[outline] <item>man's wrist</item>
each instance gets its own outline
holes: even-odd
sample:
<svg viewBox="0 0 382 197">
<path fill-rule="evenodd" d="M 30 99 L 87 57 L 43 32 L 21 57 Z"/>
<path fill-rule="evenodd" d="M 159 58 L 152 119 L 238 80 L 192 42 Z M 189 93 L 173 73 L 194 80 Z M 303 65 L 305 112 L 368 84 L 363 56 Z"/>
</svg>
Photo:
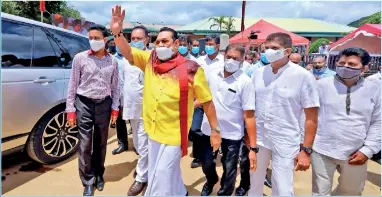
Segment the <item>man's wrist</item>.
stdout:
<svg viewBox="0 0 382 197">
<path fill-rule="evenodd" d="M 212 129 L 211 127 L 211 132 L 215 132 L 219 134 L 220 134 L 220 128 L 218 127 L 213 127 Z"/>
</svg>

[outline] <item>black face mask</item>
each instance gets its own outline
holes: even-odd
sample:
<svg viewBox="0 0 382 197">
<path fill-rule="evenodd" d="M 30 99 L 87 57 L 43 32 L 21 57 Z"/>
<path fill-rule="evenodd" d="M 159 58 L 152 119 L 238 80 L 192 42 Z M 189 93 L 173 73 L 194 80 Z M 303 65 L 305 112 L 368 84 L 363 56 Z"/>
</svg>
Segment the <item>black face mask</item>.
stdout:
<svg viewBox="0 0 382 197">
<path fill-rule="evenodd" d="M 108 47 L 109 51 L 110 52 L 114 52 L 112 53 L 116 52 L 116 46 L 110 46 Z"/>
</svg>

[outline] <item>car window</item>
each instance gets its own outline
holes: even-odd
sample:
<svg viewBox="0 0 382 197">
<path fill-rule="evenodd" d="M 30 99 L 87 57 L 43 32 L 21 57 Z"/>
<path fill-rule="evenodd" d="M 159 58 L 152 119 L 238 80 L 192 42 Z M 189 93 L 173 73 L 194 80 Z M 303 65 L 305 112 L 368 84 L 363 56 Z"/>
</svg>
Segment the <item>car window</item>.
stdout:
<svg viewBox="0 0 382 197">
<path fill-rule="evenodd" d="M 49 32 L 45 31 L 46 30 L 40 27 L 35 27 L 34 30 L 34 41 L 33 60 L 33 64 L 32 62 L 33 67 L 55 68 L 62 68 L 62 67 L 59 61 L 59 57 L 55 52 L 52 45 L 54 44 L 50 38 Z"/>
<path fill-rule="evenodd" d="M 57 46 L 54 46 L 55 50 L 56 51 L 60 51 L 57 53 L 61 53 L 60 58 L 61 59 L 65 62 L 64 67 L 67 68 L 71 68 L 71 62 L 75 55 L 79 53 L 90 49 L 90 47 L 88 39 L 84 37 L 78 36 L 68 33 L 55 30 L 48 30 L 53 34 L 53 38 L 57 44 Z"/>
<path fill-rule="evenodd" d="M 30 26 L 18 23 L 2 20 L 2 54 L 1 58 L 2 62 L 2 68 L 21 68 L 30 67 L 31 63 L 32 48 L 33 28 Z"/>
</svg>

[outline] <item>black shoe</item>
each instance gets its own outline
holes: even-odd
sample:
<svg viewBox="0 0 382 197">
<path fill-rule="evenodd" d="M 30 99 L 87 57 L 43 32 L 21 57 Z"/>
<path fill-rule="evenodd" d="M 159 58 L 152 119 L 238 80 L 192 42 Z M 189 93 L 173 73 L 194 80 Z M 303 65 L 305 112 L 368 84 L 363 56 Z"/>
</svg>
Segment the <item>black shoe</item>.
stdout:
<svg viewBox="0 0 382 197">
<path fill-rule="evenodd" d="M 102 176 L 98 176 L 96 179 L 96 184 L 95 184 L 98 191 L 102 191 L 104 188 L 104 184 L 105 184 L 104 180 Z"/>
<path fill-rule="evenodd" d="M 201 163 L 199 159 L 194 159 L 191 164 L 191 168 L 197 168 L 201 166 Z"/>
<path fill-rule="evenodd" d="M 84 187 L 83 197 L 84 196 L 93 196 L 94 194 L 94 186 L 92 185 L 88 185 Z"/>
<path fill-rule="evenodd" d="M 203 187 L 201 194 L 201 196 L 208 196 L 212 193 L 214 185 L 219 181 L 217 180 L 216 182 L 209 184 L 211 183 L 206 182 Z"/>
<path fill-rule="evenodd" d="M 245 189 L 241 186 L 240 186 L 236 189 L 235 194 L 235 196 L 245 196 L 248 191 L 248 189 Z"/>
<path fill-rule="evenodd" d="M 113 153 L 111 154 L 116 155 L 128 150 L 127 147 L 128 146 L 122 145 L 118 145 L 120 146 L 111 152 Z"/>
</svg>

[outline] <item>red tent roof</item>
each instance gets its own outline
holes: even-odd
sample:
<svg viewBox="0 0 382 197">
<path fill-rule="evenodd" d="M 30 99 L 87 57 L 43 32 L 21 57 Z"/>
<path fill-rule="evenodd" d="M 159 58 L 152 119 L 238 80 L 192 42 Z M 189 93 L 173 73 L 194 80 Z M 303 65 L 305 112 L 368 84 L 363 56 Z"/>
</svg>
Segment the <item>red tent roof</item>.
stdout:
<svg viewBox="0 0 382 197">
<path fill-rule="evenodd" d="M 381 24 L 364 24 L 357 29 L 351 33 L 347 35 L 331 45 L 330 46 L 331 49 L 337 46 L 338 45 L 343 43 L 355 37 L 357 33 L 358 32 L 362 31 L 366 31 L 367 33 L 371 33 L 379 37 L 381 36 Z"/>
<path fill-rule="evenodd" d="M 309 40 L 301 36 L 297 35 L 279 27 L 272 24 L 261 19 L 259 21 L 243 31 L 237 34 L 229 40 L 231 44 L 232 43 L 249 43 L 248 35 L 249 36 L 252 30 L 253 31 L 260 31 L 258 34 L 257 32 L 258 38 L 255 42 L 256 43 L 263 43 L 268 35 L 272 33 L 280 32 L 289 34 L 291 36 L 293 44 L 296 45 L 305 45 L 309 44 Z M 250 42 L 253 43 L 253 41 Z"/>
</svg>

